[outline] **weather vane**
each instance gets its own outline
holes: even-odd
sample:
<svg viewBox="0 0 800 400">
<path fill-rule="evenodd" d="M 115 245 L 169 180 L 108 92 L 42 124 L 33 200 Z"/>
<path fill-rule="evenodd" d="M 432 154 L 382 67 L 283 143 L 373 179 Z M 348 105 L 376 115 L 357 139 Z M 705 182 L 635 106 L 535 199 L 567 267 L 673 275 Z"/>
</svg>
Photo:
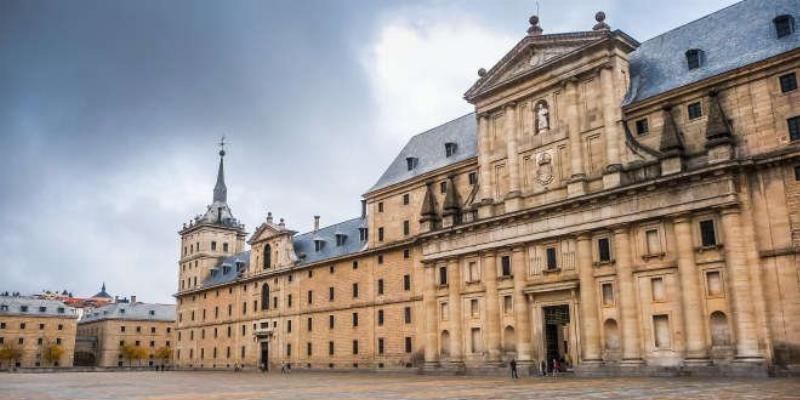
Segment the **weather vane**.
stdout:
<svg viewBox="0 0 800 400">
<path fill-rule="evenodd" d="M 220 153 L 219 151 L 220 156 L 224 156 L 225 154 L 225 152 L 224 147 L 226 143 L 225 141 L 225 137 L 224 134 L 221 138 L 219 143 L 218 144 L 220 148 Z"/>
</svg>

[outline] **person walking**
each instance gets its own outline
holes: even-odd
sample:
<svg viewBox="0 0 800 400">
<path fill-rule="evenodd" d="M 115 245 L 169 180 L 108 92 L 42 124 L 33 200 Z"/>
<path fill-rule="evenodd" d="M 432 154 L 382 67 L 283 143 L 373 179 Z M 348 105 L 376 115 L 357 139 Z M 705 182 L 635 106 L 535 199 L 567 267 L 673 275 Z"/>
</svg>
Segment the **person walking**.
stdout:
<svg viewBox="0 0 800 400">
<path fill-rule="evenodd" d="M 509 364 L 510 365 L 511 375 L 512 379 L 518 379 L 517 364 L 516 360 L 513 358 L 512 358 Z"/>
<path fill-rule="evenodd" d="M 560 367 L 558 360 L 554 358 L 553 360 L 552 369 L 552 374 L 553 378 L 557 377 Z"/>
<path fill-rule="evenodd" d="M 280 369 L 281 374 L 285 374 L 287 373 L 286 366 L 285 362 L 281 362 L 281 371 Z"/>
</svg>

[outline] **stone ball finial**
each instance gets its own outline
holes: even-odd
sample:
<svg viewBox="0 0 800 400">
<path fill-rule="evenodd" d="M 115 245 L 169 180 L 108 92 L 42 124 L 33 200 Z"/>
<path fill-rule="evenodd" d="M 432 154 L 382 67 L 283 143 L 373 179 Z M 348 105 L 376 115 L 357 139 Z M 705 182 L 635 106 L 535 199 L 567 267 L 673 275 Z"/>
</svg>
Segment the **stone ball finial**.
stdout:
<svg viewBox="0 0 800 400">
<path fill-rule="evenodd" d="M 480 77 L 484 77 L 485 76 L 487 72 L 485 68 L 479 68 L 478 72 L 478 76 Z"/>
<path fill-rule="evenodd" d="M 603 11 L 598 11 L 595 15 L 595 20 L 598 22 L 594 25 L 593 30 L 609 30 L 610 26 L 609 25 L 605 23 L 606 15 Z"/>
<path fill-rule="evenodd" d="M 526 32 L 530 35 L 538 35 L 542 33 L 542 29 L 539 25 L 540 20 L 539 19 L 538 15 L 532 15 L 529 19 L 530 26 Z"/>
</svg>

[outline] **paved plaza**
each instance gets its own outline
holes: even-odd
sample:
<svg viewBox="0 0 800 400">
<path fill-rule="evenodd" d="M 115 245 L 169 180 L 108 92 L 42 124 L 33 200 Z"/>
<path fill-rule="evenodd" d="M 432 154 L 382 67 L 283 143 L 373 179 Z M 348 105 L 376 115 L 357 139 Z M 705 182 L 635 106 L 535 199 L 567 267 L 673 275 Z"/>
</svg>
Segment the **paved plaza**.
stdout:
<svg viewBox="0 0 800 400">
<path fill-rule="evenodd" d="M 219 372 L 99 372 L 94 373 L 18 374 L 0 374 L 0 400 L 23 399 L 47 400 L 54 399 L 128 399 L 155 400 L 176 399 L 185 400 L 204 399 L 235 400 L 262 399 L 326 399 L 584 399 L 800 399 L 800 379 L 759 379 L 627 378 L 526 378 L 515 381 L 498 377 L 442 377 L 407 375 L 328 373 L 296 373 L 291 375 Z"/>
</svg>

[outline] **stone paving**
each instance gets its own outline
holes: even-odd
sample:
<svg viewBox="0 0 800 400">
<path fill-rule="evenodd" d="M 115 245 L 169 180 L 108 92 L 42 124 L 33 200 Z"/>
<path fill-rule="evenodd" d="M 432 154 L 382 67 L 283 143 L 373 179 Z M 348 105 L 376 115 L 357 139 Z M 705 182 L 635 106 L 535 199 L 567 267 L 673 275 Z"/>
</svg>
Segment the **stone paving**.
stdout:
<svg viewBox="0 0 800 400">
<path fill-rule="evenodd" d="M 645 378 L 524 378 L 517 381 L 498 377 L 443 377 L 407 375 L 328 373 L 295 373 L 290 375 L 222 372 L 106 372 L 76 373 L 20 374 L 0 373 L 0 400 L 113 399 L 161 400 L 170 399 L 183 400 L 206 399 L 212 400 L 289 399 L 295 400 L 310 399 L 336 400 L 341 399 L 622 399 L 800 399 L 800 379 L 785 378 L 752 380 L 739 379 Z"/>
</svg>

